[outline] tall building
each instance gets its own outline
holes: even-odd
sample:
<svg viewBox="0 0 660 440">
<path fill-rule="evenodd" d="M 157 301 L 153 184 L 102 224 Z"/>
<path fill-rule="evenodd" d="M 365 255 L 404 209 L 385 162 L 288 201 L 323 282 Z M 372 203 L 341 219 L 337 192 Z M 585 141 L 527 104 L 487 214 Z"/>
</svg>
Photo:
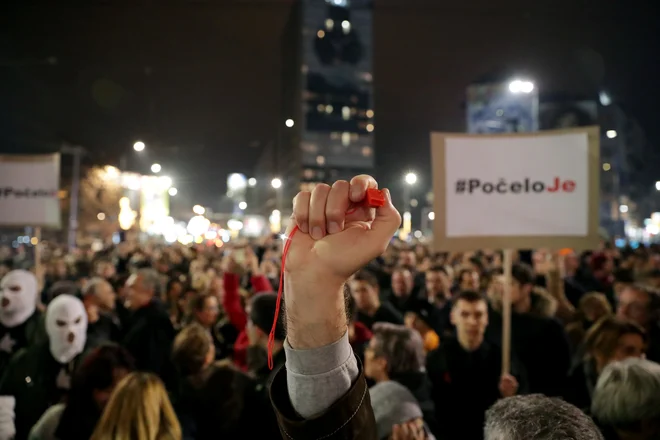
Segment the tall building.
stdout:
<svg viewBox="0 0 660 440">
<path fill-rule="evenodd" d="M 374 165 L 374 123 L 372 72 L 372 0 L 298 0 L 293 6 L 282 37 L 282 71 L 281 112 L 276 141 L 266 147 L 257 163 L 255 176 L 260 183 L 255 191 L 255 200 L 264 210 L 273 209 L 289 211 L 291 198 L 301 189 L 310 189 L 318 183 L 350 178 L 354 175 L 370 171 Z M 281 179 L 282 187 L 272 188 L 270 184 L 273 178 Z"/>
</svg>

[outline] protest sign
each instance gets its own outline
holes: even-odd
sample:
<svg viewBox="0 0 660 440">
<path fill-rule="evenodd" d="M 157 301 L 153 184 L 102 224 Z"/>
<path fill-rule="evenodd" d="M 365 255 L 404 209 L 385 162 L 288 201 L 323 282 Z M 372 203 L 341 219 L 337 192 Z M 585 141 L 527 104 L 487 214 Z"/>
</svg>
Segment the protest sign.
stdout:
<svg viewBox="0 0 660 440">
<path fill-rule="evenodd" d="M 60 154 L 23 156 L 6 155 L 0 156 L 0 226 L 11 226 L 22 227 L 26 226 L 59 228 L 61 223 L 60 200 L 58 196 L 60 171 Z"/>
<path fill-rule="evenodd" d="M 597 247 L 599 237 L 598 233 L 599 183 L 600 167 L 598 127 L 530 133 L 491 135 L 475 135 L 432 133 L 432 149 L 435 222 L 434 227 L 435 250 L 473 250 L 485 248 L 505 249 L 560 248 L 588 249 Z"/>
</svg>

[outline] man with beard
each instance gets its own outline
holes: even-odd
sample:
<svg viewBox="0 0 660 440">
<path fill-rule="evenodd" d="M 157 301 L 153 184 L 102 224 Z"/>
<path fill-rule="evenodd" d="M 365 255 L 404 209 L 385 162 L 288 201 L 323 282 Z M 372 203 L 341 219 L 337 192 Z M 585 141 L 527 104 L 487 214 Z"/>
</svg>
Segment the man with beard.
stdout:
<svg viewBox="0 0 660 440">
<path fill-rule="evenodd" d="M 13 355 L 23 348 L 36 344 L 45 338 L 42 325 L 41 315 L 36 309 L 38 284 L 35 275 L 28 271 L 22 270 L 14 270 L 7 274 L 0 283 L 0 375 L 4 372 L 5 368 Z"/>
<path fill-rule="evenodd" d="M 8 365 L 0 382 L 0 440 L 11 439 L 11 432 L 15 432 L 14 440 L 25 440 L 31 428 L 39 419 L 46 409 L 65 400 L 71 385 L 71 376 L 85 347 L 86 342 L 87 318 L 82 302 L 75 297 L 68 295 L 60 295 L 49 304 L 46 313 L 46 329 L 49 341 L 23 349 L 17 353 Z"/>
</svg>

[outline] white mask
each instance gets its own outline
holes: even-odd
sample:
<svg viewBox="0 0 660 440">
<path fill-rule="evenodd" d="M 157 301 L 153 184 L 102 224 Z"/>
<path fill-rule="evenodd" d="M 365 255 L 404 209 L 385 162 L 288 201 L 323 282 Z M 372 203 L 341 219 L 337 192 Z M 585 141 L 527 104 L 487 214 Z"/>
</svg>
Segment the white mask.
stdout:
<svg viewBox="0 0 660 440">
<path fill-rule="evenodd" d="M 63 294 L 58 296 L 48 305 L 46 313 L 46 328 L 50 344 L 50 351 L 55 360 L 62 364 L 66 364 L 75 358 L 79 354 L 83 352 L 85 346 L 88 321 L 86 311 L 82 302 L 77 298 L 70 295 Z"/>
<path fill-rule="evenodd" d="M 0 323 L 6 327 L 11 328 L 21 325 L 35 312 L 37 299 L 38 282 L 34 274 L 25 270 L 13 270 L 0 280 Z"/>
</svg>

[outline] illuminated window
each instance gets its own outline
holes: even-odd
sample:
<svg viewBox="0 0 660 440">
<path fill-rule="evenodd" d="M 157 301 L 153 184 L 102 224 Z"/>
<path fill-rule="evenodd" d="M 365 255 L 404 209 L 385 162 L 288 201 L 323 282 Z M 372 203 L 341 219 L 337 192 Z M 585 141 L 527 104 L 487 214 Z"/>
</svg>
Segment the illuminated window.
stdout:
<svg viewBox="0 0 660 440">
<path fill-rule="evenodd" d="M 317 164 L 320 166 L 326 165 L 325 164 L 325 157 L 323 156 L 317 156 L 316 159 Z"/>
<path fill-rule="evenodd" d="M 373 118 L 374 116 L 374 111 L 372 110 L 367 110 L 366 112 L 366 116 L 369 118 Z"/>
<path fill-rule="evenodd" d="M 351 114 L 351 110 L 349 107 L 345 106 L 343 107 L 342 108 L 342 116 L 344 120 L 348 120 L 350 118 Z"/>
<path fill-rule="evenodd" d="M 346 147 L 350 145 L 351 139 L 351 133 L 347 132 L 343 132 L 341 137 L 342 143 L 342 145 L 346 146 Z"/>
<path fill-rule="evenodd" d="M 320 38 L 324 38 L 325 36 L 325 32 L 323 30 L 319 30 L 317 33 L 317 37 Z"/>
<path fill-rule="evenodd" d="M 372 154 L 372 148 L 368 146 L 364 146 L 361 151 L 362 155 L 366 157 L 370 157 Z"/>
<path fill-rule="evenodd" d="M 372 124 L 367 124 L 366 128 L 367 132 L 373 132 L 374 130 L 374 125 Z"/>
</svg>

